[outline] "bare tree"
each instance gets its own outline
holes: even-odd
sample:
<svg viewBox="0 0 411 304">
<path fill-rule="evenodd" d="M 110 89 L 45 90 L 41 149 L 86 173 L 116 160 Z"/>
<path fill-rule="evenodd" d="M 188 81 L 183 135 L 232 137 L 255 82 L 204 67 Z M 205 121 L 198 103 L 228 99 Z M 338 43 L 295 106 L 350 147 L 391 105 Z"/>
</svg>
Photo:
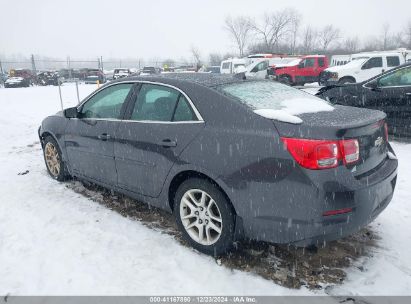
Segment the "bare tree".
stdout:
<svg viewBox="0 0 411 304">
<path fill-rule="evenodd" d="M 301 47 L 303 52 L 308 53 L 312 52 L 316 43 L 317 37 L 317 32 L 309 25 L 308 25 L 304 28 L 303 32 L 302 43 L 302 47 Z"/>
<path fill-rule="evenodd" d="M 211 66 L 215 66 L 220 65 L 220 64 L 223 59 L 221 58 L 223 58 L 220 54 L 216 53 L 210 53 L 209 56 L 209 63 Z"/>
<path fill-rule="evenodd" d="M 387 50 L 388 49 L 389 41 L 390 37 L 389 36 L 390 25 L 387 23 L 385 23 L 382 28 L 382 46 L 383 50 Z"/>
<path fill-rule="evenodd" d="M 348 52 L 350 53 L 354 53 L 358 51 L 359 49 L 359 39 L 356 35 L 355 37 L 353 37 L 345 39 L 345 40 L 342 47 L 344 49 Z"/>
<path fill-rule="evenodd" d="M 291 39 L 291 45 L 290 49 L 292 54 L 295 54 L 296 52 L 296 46 L 298 33 L 300 26 L 302 16 L 301 15 L 299 12 L 293 9 L 293 10 L 290 11 L 291 15 L 290 29 Z"/>
<path fill-rule="evenodd" d="M 200 52 L 198 48 L 194 46 L 192 46 L 190 51 L 191 51 L 192 56 L 194 60 L 194 64 L 198 67 L 201 66 L 201 56 Z"/>
<path fill-rule="evenodd" d="M 272 52 L 278 49 L 279 42 L 289 31 L 290 25 L 294 17 L 295 10 L 289 9 L 285 9 L 274 13 L 264 15 L 263 20 L 261 24 L 254 22 L 252 23 L 252 27 L 255 33 L 261 37 L 264 44 L 267 50 L 268 51 Z"/>
<path fill-rule="evenodd" d="M 336 40 L 340 38 L 340 30 L 332 25 L 330 24 L 331 25 L 326 25 L 323 29 L 319 31 L 318 36 L 319 41 L 322 51 L 327 51 L 331 43 L 335 42 Z"/>
<path fill-rule="evenodd" d="M 409 20 L 404 30 L 405 35 L 406 39 L 405 46 L 410 49 L 411 49 L 411 20 Z"/>
<path fill-rule="evenodd" d="M 248 41 L 251 29 L 251 24 L 248 18 L 243 16 L 240 16 L 235 18 L 227 17 L 225 21 L 225 27 L 224 27 L 229 34 L 236 45 L 238 49 L 240 58 L 244 56 L 245 50 L 248 44 Z"/>
</svg>

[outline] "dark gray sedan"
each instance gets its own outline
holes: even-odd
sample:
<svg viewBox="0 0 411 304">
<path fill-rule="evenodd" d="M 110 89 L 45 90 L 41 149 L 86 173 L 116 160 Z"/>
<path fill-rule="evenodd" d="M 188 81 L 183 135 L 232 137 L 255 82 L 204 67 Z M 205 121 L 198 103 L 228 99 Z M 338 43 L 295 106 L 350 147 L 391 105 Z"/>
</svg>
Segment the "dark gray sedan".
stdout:
<svg viewBox="0 0 411 304">
<path fill-rule="evenodd" d="M 239 79 L 231 76 L 204 74 L 199 73 L 127 78 L 112 82 L 98 89 L 77 106 L 46 118 L 39 129 L 47 170 L 52 177 L 60 181 L 72 176 L 93 182 L 150 204 L 173 212 L 184 237 L 197 249 L 207 254 L 220 255 L 230 250 L 234 241 L 246 238 L 276 243 L 291 243 L 302 246 L 322 243 L 349 235 L 371 222 L 390 202 L 395 187 L 398 162 L 387 140 L 384 112 L 335 105 L 290 87 L 272 81 Z"/>
</svg>

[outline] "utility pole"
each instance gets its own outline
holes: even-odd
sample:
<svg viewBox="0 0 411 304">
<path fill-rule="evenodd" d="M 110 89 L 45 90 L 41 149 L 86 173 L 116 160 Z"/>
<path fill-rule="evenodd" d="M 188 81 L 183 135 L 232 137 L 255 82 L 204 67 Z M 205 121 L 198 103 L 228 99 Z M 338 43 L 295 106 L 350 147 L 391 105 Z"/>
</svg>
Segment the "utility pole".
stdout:
<svg viewBox="0 0 411 304">
<path fill-rule="evenodd" d="M 37 75 L 36 67 L 35 63 L 34 56 L 32 53 L 31 58 L 32 70 L 35 76 L 36 75 Z"/>
<path fill-rule="evenodd" d="M 0 59 L 0 72 L 3 76 L 3 69 L 2 64 Z"/>
<path fill-rule="evenodd" d="M 72 72 L 70 67 L 71 65 L 70 60 L 70 56 L 68 56 L 67 59 L 67 66 L 69 74 L 69 77 L 71 80 L 72 76 Z"/>
<path fill-rule="evenodd" d="M 0 84 L 4 83 L 3 82 L 3 77 L 4 73 L 3 75 L 3 69 L 2 64 L 0 59 Z"/>
</svg>

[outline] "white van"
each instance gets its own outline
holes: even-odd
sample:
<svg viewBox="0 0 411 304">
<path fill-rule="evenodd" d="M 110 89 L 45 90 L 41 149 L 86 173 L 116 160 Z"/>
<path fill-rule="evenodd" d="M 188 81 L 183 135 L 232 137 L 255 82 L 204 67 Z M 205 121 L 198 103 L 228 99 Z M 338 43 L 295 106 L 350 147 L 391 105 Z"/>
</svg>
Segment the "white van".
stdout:
<svg viewBox="0 0 411 304">
<path fill-rule="evenodd" d="M 234 74 L 238 72 L 236 71 L 244 70 L 246 65 L 246 60 L 241 58 L 242 59 L 236 58 L 231 58 L 221 62 L 220 69 L 220 73 L 223 74 Z"/>
<path fill-rule="evenodd" d="M 270 67 L 287 65 L 289 63 L 299 58 L 296 57 L 275 57 L 271 58 L 260 58 L 259 60 L 252 63 L 247 66 L 245 74 L 247 78 L 256 78 L 263 79 L 267 78 L 267 69 Z"/>
<path fill-rule="evenodd" d="M 379 74 L 391 69 L 404 63 L 411 57 L 411 51 L 404 50 L 376 52 L 365 52 L 351 55 L 351 61 L 345 64 L 346 65 L 333 66 L 325 70 L 320 77 L 320 84 L 329 84 L 338 83 L 340 84 L 361 82 L 369 79 Z"/>
<path fill-rule="evenodd" d="M 335 66 L 345 65 L 346 64 L 351 61 L 351 55 L 332 55 L 330 61 L 330 67 Z"/>
</svg>

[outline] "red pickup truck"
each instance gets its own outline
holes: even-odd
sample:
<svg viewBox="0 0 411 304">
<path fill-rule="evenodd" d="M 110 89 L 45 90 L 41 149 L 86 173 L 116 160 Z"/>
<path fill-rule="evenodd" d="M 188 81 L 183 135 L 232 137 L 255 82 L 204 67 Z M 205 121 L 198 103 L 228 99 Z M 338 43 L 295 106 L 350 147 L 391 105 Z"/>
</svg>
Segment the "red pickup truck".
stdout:
<svg viewBox="0 0 411 304">
<path fill-rule="evenodd" d="M 273 76 L 278 81 L 292 85 L 303 85 L 306 83 L 318 82 L 320 73 L 329 66 L 328 58 L 323 55 L 307 55 L 294 60 L 286 64 L 278 65 L 271 67 L 271 71 L 268 71 L 268 74 Z"/>
</svg>

